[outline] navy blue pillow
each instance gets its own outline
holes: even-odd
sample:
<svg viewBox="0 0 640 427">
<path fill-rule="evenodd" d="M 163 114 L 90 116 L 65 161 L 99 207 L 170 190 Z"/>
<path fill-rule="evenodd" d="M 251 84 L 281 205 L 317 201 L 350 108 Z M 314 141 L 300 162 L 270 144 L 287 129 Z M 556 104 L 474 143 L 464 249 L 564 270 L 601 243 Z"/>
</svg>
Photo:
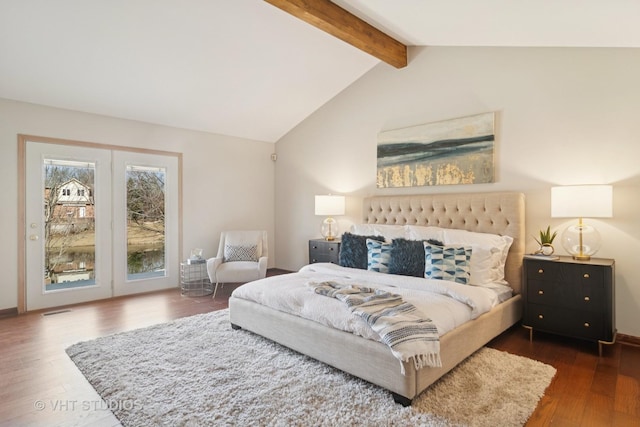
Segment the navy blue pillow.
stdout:
<svg viewBox="0 0 640 427">
<path fill-rule="evenodd" d="M 339 265 L 345 267 L 357 268 L 367 270 L 368 258 L 367 259 L 368 252 L 366 242 L 367 238 L 384 242 L 384 237 L 380 236 L 367 236 L 357 235 L 347 232 L 342 235 L 339 256 Z M 424 272 L 424 251 L 423 253 L 423 274 Z"/>
<path fill-rule="evenodd" d="M 389 264 L 389 273 L 408 276 L 421 277 L 425 277 L 425 252 L 424 245 L 422 240 L 410 240 L 402 238 L 397 238 L 392 240 L 391 251 L 391 258 Z M 443 246 L 442 242 L 432 239 L 426 241 L 432 245 Z"/>
</svg>

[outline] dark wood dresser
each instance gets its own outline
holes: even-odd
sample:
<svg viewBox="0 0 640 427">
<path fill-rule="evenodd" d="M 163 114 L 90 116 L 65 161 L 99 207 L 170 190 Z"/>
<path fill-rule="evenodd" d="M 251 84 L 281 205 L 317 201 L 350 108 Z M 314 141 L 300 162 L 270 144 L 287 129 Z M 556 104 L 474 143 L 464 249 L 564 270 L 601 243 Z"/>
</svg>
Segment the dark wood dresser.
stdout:
<svg viewBox="0 0 640 427">
<path fill-rule="evenodd" d="M 327 262 L 337 264 L 339 260 L 340 240 L 336 240 L 328 241 L 324 239 L 311 239 L 309 242 L 309 263 Z"/>
<path fill-rule="evenodd" d="M 602 344 L 614 344 L 616 335 L 615 318 L 615 260 L 594 258 L 588 261 L 577 261 L 570 257 L 561 257 L 557 260 L 548 260 L 525 256 L 523 270 L 524 274 L 523 287 L 524 312 L 523 325 L 530 330 L 530 340 L 534 330 L 557 334 L 580 339 L 598 342 L 599 353 L 602 354 Z"/>
</svg>

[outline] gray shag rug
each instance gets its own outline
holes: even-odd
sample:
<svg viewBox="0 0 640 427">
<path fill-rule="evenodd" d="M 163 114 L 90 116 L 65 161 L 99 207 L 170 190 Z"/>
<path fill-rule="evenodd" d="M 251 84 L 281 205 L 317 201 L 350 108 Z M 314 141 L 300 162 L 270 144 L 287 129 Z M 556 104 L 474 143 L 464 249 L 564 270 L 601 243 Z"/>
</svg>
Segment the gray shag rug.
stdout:
<svg viewBox="0 0 640 427">
<path fill-rule="evenodd" d="M 557 371 L 553 367 L 530 359 L 487 348 L 481 349 L 415 399 L 411 407 L 403 407 L 394 403 L 389 392 L 246 331 L 231 329 L 226 309 L 75 344 L 67 349 L 68 354 L 124 426 L 200 426 L 217 425 L 302 426 L 407 426 L 523 426 Z"/>
</svg>

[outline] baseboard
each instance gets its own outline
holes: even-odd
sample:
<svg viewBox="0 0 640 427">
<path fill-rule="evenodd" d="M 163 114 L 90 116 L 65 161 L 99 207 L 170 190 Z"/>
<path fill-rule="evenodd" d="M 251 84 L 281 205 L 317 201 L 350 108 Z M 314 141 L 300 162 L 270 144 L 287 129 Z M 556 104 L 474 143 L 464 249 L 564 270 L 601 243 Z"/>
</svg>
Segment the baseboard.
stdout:
<svg viewBox="0 0 640 427">
<path fill-rule="evenodd" d="M 632 335 L 621 334 L 617 334 L 617 341 L 622 344 L 634 345 L 635 346 L 640 346 L 640 337 L 630 336 Z"/>
<path fill-rule="evenodd" d="M 9 317 L 13 317 L 18 315 L 18 311 L 17 307 L 13 307 L 15 308 L 4 309 L 0 310 L 0 319 Z"/>
</svg>

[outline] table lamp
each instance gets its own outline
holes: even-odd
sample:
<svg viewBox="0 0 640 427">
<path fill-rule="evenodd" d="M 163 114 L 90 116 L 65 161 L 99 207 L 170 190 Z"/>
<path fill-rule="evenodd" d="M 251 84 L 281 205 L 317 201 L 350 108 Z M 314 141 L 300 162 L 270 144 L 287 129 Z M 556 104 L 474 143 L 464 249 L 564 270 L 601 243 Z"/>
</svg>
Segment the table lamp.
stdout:
<svg viewBox="0 0 640 427">
<path fill-rule="evenodd" d="M 345 211 L 345 197 L 337 195 L 315 195 L 315 215 L 322 216 L 327 216 L 322 223 L 321 232 L 324 238 L 329 241 L 335 240 L 338 234 L 338 222 L 331 216 L 338 215 L 344 215 Z"/>
<path fill-rule="evenodd" d="M 599 232 L 593 227 L 584 223 L 583 218 L 607 218 L 612 217 L 612 185 L 580 185 L 578 186 L 551 187 L 551 217 L 557 218 L 578 217 L 578 224 L 570 226 L 562 233 L 561 240 L 563 248 L 577 260 L 588 260 L 600 249 L 601 241 Z"/>
</svg>

